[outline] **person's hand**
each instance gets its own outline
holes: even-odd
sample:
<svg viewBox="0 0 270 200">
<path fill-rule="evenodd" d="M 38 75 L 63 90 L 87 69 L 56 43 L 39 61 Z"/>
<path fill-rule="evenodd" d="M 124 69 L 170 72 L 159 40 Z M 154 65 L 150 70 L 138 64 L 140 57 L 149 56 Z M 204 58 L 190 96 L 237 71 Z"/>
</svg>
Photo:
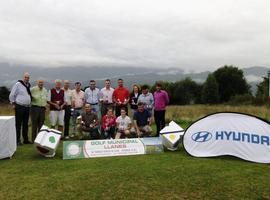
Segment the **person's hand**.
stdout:
<svg viewBox="0 0 270 200">
<path fill-rule="evenodd" d="M 57 110 L 60 110 L 60 106 L 57 104 L 54 105 Z"/>
<path fill-rule="evenodd" d="M 139 138 L 142 134 L 142 133 L 139 129 L 137 132 Z"/>
</svg>

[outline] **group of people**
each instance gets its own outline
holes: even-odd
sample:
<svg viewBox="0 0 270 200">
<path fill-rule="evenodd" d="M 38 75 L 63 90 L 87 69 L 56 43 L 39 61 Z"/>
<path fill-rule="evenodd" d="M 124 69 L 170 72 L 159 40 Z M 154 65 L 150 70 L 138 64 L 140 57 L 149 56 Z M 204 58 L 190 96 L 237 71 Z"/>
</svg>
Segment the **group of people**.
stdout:
<svg viewBox="0 0 270 200">
<path fill-rule="evenodd" d="M 80 82 L 76 82 L 72 91 L 70 88 L 70 82 L 65 80 L 62 87 L 62 80 L 56 79 L 53 89 L 48 90 L 45 88 L 43 79 L 37 79 L 37 86 L 31 87 L 29 82 L 30 78 L 29 73 L 24 73 L 23 79 L 16 82 L 11 91 L 9 98 L 11 103 L 14 107 L 15 111 L 16 124 L 17 144 L 22 144 L 21 139 L 21 130 L 24 144 L 33 143 L 38 132 L 44 124 L 47 104 L 49 107 L 49 115 L 51 128 L 55 128 L 64 133 L 63 138 L 68 139 L 75 136 L 77 132 L 80 139 L 116 139 L 130 137 L 139 137 L 150 136 L 152 133 L 151 125 L 153 117 L 155 122 L 157 131 L 155 136 L 159 136 L 159 132 L 165 125 L 165 116 L 166 106 L 169 102 L 169 98 L 167 92 L 163 90 L 161 83 L 156 83 L 156 90 L 153 94 L 149 92 L 149 88 L 146 84 L 140 88 L 137 84 L 133 85 L 132 93 L 125 87 L 123 79 L 118 79 L 118 85 L 115 89 L 111 87 L 111 82 L 108 78 L 104 83 L 104 88 L 98 90 L 95 80 L 90 80 L 88 88 L 82 91 Z M 28 122 L 31 114 L 32 134 L 32 142 L 28 138 Z M 70 119 L 72 123 L 72 130 L 71 134 L 69 133 Z M 128 116 L 129 108 L 131 117 Z"/>
</svg>

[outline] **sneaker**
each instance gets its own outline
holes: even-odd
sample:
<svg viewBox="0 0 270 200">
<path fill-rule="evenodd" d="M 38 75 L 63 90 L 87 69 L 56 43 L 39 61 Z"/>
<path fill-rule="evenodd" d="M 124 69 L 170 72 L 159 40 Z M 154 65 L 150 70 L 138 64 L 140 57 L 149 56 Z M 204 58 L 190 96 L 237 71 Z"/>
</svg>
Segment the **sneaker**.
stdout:
<svg viewBox="0 0 270 200">
<path fill-rule="evenodd" d="M 65 136 L 64 139 L 69 139 L 69 136 Z"/>
<path fill-rule="evenodd" d="M 75 137 L 75 133 L 74 132 L 71 136 L 71 138 L 74 138 Z"/>
</svg>

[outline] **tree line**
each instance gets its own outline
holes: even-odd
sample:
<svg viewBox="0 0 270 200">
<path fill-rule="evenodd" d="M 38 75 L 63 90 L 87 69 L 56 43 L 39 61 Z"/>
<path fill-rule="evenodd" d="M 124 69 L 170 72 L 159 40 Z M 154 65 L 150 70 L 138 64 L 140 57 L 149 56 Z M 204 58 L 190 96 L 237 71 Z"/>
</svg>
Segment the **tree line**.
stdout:
<svg viewBox="0 0 270 200">
<path fill-rule="evenodd" d="M 257 91 L 255 96 L 252 95 L 250 86 L 247 82 L 245 78 L 242 70 L 237 67 L 233 66 L 229 66 L 225 65 L 212 73 L 210 73 L 204 83 L 198 83 L 194 81 L 190 78 L 186 78 L 182 80 L 175 82 L 163 81 L 163 87 L 168 93 L 170 97 L 170 104 L 177 105 L 200 104 L 218 104 L 223 103 L 236 104 L 253 104 L 260 105 L 268 103 L 268 85 L 269 81 L 268 77 L 263 77 L 263 81 L 257 85 Z M 4 86 L 0 88 L 0 103 L 6 103 L 9 101 L 8 98 L 10 91 Z M 155 84 L 150 87 L 150 91 L 155 91 Z"/>
</svg>

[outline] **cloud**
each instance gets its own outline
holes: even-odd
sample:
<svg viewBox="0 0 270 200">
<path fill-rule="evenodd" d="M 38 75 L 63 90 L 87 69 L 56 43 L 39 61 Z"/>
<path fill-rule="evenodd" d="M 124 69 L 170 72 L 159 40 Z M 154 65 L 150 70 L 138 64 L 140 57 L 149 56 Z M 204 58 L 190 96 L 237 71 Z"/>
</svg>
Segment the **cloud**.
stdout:
<svg viewBox="0 0 270 200">
<path fill-rule="evenodd" d="M 154 67 L 179 68 L 198 71 L 207 70 L 219 67 L 224 64 L 233 64 L 241 67 L 257 65 L 270 65 L 269 61 L 270 29 L 269 23 L 270 13 L 270 2 L 266 0 L 255 1 L 251 0 L 206 0 L 202 1 L 196 0 L 185 1 L 181 0 L 172 0 L 166 1 L 158 0 L 138 1 L 120 0 L 108 1 L 102 0 L 82 1 L 68 0 L 63 1 L 57 0 L 13 0 L 13 1 L 0 1 L 0 62 L 4 62 L 45 66 L 70 66 L 74 65 L 93 66 L 111 66 Z"/>
</svg>

